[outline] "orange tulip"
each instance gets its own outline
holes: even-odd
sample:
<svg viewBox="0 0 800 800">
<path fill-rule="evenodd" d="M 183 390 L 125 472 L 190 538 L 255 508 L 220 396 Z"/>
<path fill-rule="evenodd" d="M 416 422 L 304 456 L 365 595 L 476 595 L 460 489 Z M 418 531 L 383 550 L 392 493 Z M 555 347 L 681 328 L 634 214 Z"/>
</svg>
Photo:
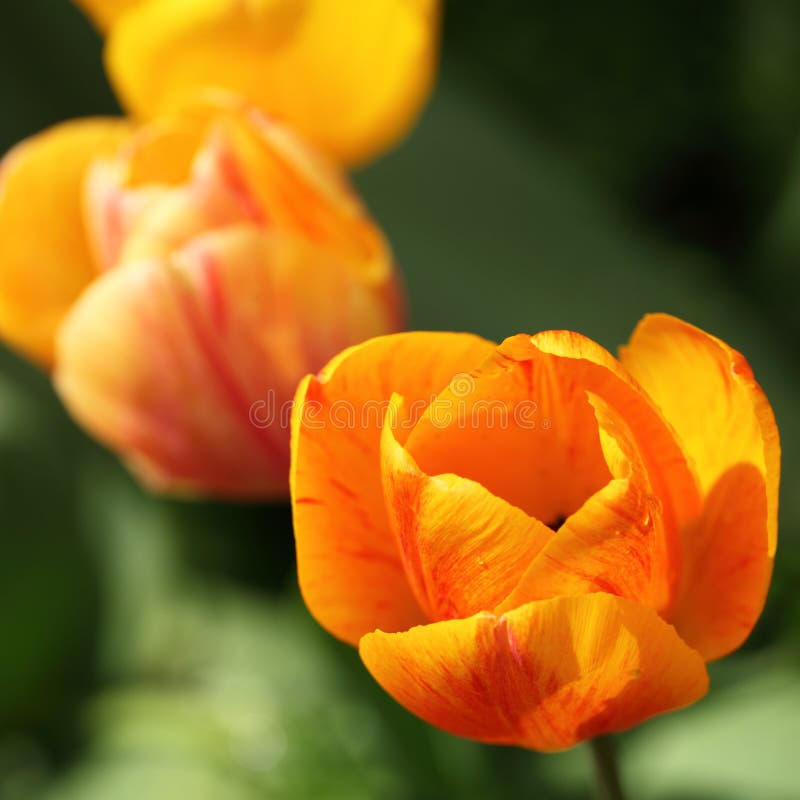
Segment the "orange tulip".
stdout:
<svg viewBox="0 0 800 800">
<path fill-rule="evenodd" d="M 289 456 L 288 409 L 298 380 L 346 346 L 402 327 L 402 303 L 388 245 L 336 168 L 256 109 L 228 96 L 218 96 L 177 116 L 158 120 L 136 131 L 115 120 L 72 122 L 34 138 L 16 150 L 4 162 L 0 198 L 0 334 L 21 351 L 54 371 L 55 384 L 68 409 L 87 430 L 122 456 L 148 485 L 156 490 L 260 498 L 287 495 Z"/>
<path fill-rule="evenodd" d="M 460 736 L 547 751 L 565 748 L 597 735 L 622 730 L 700 699 L 707 689 L 706 663 L 741 646 L 763 609 L 776 546 L 780 446 L 772 409 L 743 357 L 720 340 L 671 316 L 646 316 L 618 360 L 594 342 L 574 332 L 554 331 L 513 337 L 498 345 L 472 336 L 446 333 L 408 333 L 374 339 L 340 354 L 318 375 L 305 377 L 296 396 L 292 434 L 292 495 L 301 590 L 311 612 L 333 634 L 359 647 L 365 666 L 395 699 L 428 722 Z"/>
</svg>

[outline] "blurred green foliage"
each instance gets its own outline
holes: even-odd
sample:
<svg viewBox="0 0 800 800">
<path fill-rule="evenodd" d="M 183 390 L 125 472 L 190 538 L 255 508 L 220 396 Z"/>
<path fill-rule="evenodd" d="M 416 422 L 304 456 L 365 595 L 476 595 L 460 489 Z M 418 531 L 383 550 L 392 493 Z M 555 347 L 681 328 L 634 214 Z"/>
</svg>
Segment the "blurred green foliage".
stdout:
<svg viewBox="0 0 800 800">
<path fill-rule="evenodd" d="M 762 622 L 743 651 L 714 667 L 710 697 L 685 712 L 657 720 L 622 738 L 625 776 L 644 800 L 785 800 L 800 796 L 794 753 L 800 734 L 800 456 L 798 452 L 800 236 L 800 10 L 795 3 L 773 0 L 652 5 L 614 0 L 601 6 L 498 0 L 490 4 L 460 0 L 449 5 L 440 87 L 421 125 L 405 145 L 356 177 L 368 203 L 389 234 L 406 274 L 415 327 L 471 330 L 492 337 L 559 326 L 580 330 L 614 348 L 646 311 L 669 310 L 720 335 L 747 355 L 776 408 L 784 445 L 781 541 L 770 600 Z M 554 757 L 480 746 L 432 730 L 397 707 L 372 682 L 353 651 L 329 638 L 307 614 L 296 593 L 289 512 L 287 508 L 175 502 L 146 496 L 112 458 L 86 439 L 69 421 L 42 376 L 7 352 L 0 355 L 0 501 L 3 549 L 0 564 L 0 800 L 277 799 L 576 798 L 588 796 L 588 764 L 580 748 Z M 32 0 L 0 10 L 0 146 L 6 147 L 60 118 L 117 111 L 101 70 L 99 39 L 66 0 Z"/>
</svg>

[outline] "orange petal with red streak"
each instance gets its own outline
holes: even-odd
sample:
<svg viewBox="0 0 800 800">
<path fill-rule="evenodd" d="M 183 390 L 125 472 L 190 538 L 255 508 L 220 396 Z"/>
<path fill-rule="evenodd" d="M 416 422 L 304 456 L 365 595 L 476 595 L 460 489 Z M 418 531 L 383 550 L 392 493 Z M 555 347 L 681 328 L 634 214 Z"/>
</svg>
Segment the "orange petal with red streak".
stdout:
<svg viewBox="0 0 800 800">
<path fill-rule="evenodd" d="M 606 401 L 628 425 L 636 440 L 655 493 L 663 501 L 665 520 L 668 525 L 680 525 L 696 517 L 701 501 L 696 479 L 669 424 L 623 365 L 602 347 L 590 339 L 577 333 L 561 331 L 546 331 L 530 337 L 533 347 L 561 361 L 573 362 L 580 374 L 584 388 Z"/>
<path fill-rule="evenodd" d="M 772 572 L 773 560 L 768 551 L 767 516 L 767 492 L 763 474 L 753 464 L 737 464 L 726 471 L 711 488 L 702 515 L 685 533 L 685 553 L 680 600 L 670 619 L 683 638 L 709 661 L 720 658 L 737 649 L 749 635 L 763 610 Z"/>
<path fill-rule="evenodd" d="M 320 623 L 335 635 L 353 644 L 373 629 L 403 630 L 425 619 L 408 581 L 388 520 L 381 481 L 380 433 L 390 398 L 395 391 L 403 394 L 410 408 L 420 409 L 457 374 L 478 365 L 496 345 L 467 334 L 417 332 L 374 339 L 341 353 L 316 377 L 308 377 L 298 390 L 292 423 L 293 455 L 291 476 L 294 520 L 300 585 L 306 604 Z"/>
<path fill-rule="evenodd" d="M 529 568 L 520 583 L 498 610 L 508 610 L 527 602 L 563 595 L 576 595 L 600 591 L 622 596 L 662 610 L 670 603 L 672 581 L 667 571 L 669 567 L 668 539 L 663 528 L 659 501 L 654 496 L 637 446 L 627 425 L 598 396 L 590 395 L 589 400 L 595 408 L 603 451 L 613 479 L 567 519 Z"/>
<path fill-rule="evenodd" d="M 743 356 L 720 340 L 683 321 L 665 314 L 646 316 L 636 328 L 628 346 L 620 350 L 623 362 L 653 399 L 676 432 L 697 473 L 703 493 L 709 493 L 722 474 L 738 463 L 753 463 L 763 474 L 766 485 L 770 556 L 774 554 L 777 543 L 777 519 L 780 466 L 780 442 L 774 415 L 767 399 Z"/>
<path fill-rule="evenodd" d="M 435 620 L 467 616 L 494 608 L 518 584 L 527 568 L 554 533 L 547 526 L 493 494 L 479 484 L 452 474 L 429 476 L 422 472 L 396 438 L 393 428 L 401 415 L 400 398 L 394 396 L 382 435 L 382 450 L 384 489 L 391 525 L 395 532 L 409 579 L 422 608 Z"/>
<path fill-rule="evenodd" d="M 496 495 L 547 524 L 577 511 L 585 499 L 607 483 L 610 477 L 600 447 L 596 419 L 575 371 L 559 370 L 553 361 L 530 346 L 528 336 L 522 335 L 506 340 L 478 369 L 449 385 L 411 432 L 406 443 L 407 450 L 427 475 L 453 473 L 477 482 Z"/>
<path fill-rule="evenodd" d="M 599 397 L 628 428 L 654 495 L 662 502 L 663 530 L 659 532 L 661 573 L 670 584 L 657 589 L 658 607 L 668 607 L 677 581 L 679 558 L 678 524 L 696 518 L 701 503 L 695 479 L 673 434 L 649 398 L 611 355 L 587 338 L 570 332 L 547 332 L 531 337 L 521 335 L 507 339 L 485 363 L 457 387 L 448 387 L 408 437 L 406 448 L 426 475 L 451 472 L 480 483 L 490 491 L 548 524 L 573 514 L 607 485 L 612 477 L 602 449 L 595 412 L 587 397 L 587 391 Z M 490 424 L 475 424 L 487 407 L 494 418 Z M 533 417 L 519 416 L 526 403 L 535 405 Z M 452 418 L 437 419 L 437 413 L 447 409 Z M 644 500 L 635 501 L 641 509 Z"/>
<path fill-rule="evenodd" d="M 708 679 L 703 660 L 650 608 L 605 593 L 575 597 L 564 597 L 528 604 L 499 617 L 484 613 L 465 619 L 444 621 L 393 634 L 379 631 L 365 636 L 359 645 L 362 658 L 373 676 L 397 701 L 422 719 L 451 733 L 490 743 L 511 744 L 544 751 L 560 750 L 597 735 L 628 729 L 655 715 L 693 703 L 706 693 Z"/>
</svg>

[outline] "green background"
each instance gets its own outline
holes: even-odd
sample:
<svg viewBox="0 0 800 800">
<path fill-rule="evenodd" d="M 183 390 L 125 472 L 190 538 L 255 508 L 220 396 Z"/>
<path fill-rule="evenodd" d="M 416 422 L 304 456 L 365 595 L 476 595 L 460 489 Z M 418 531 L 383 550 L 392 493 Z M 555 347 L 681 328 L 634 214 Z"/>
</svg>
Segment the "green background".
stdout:
<svg viewBox="0 0 800 800">
<path fill-rule="evenodd" d="M 493 338 L 554 327 L 577 329 L 614 349 L 647 311 L 670 311 L 719 335 L 746 354 L 775 407 L 784 447 L 780 545 L 768 608 L 743 651 L 713 667 L 711 694 L 691 709 L 650 722 L 621 739 L 625 779 L 642 800 L 789 800 L 800 796 L 796 754 L 800 735 L 800 437 L 798 433 L 800 300 L 800 5 L 774 0 L 599 4 L 455 0 L 448 9 L 440 84 L 420 126 L 402 147 L 355 177 L 369 205 L 388 233 L 407 278 L 415 328 L 472 330 Z M 430 729 L 385 698 L 362 668 L 356 653 L 327 636 L 308 616 L 297 595 L 289 514 L 287 508 L 175 502 L 146 496 L 112 458 L 75 429 L 54 397 L 45 376 L 3 351 L 0 377 L 0 800 L 174 800 L 512 798 L 583 798 L 589 792 L 588 760 L 581 749 L 550 756 L 476 745 Z M 0 15 L 0 149 L 61 119 L 116 110 L 101 68 L 99 38 L 67 0 L 4 3 Z"/>
</svg>

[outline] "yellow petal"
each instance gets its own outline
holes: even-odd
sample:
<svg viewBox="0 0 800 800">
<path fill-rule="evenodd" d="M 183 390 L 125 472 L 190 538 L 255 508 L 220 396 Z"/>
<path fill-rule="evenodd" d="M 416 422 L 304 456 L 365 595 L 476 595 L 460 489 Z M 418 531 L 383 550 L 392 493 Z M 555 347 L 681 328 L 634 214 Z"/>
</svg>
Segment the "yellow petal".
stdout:
<svg viewBox="0 0 800 800">
<path fill-rule="evenodd" d="M 380 435 L 389 399 L 395 391 L 402 392 L 409 404 L 422 403 L 422 408 L 454 375 L 480 363 L 495 346 L 490 342 L 465 334 L 415 332 L 373 339 L 340 354 L 316 377 L 306 378 L 297 393 L 292 423 L 292 496 L 300 588 L 310 611 L 334 635 L 355 644 L 363 634 L 376 628 L 400 631 L 425 619 L 408 582 L 387 516 L 381 481 Z"/>
<path fill-rule="evenodd" d="M 59 125 L 22 143 L 5 157 L 0 172 L 0 335 L 21 352 L 46 367 L 52 366 L 55 333 L 66 312 L 98 270 L 88 244 L 83 218 L 83 183 L 87 169 L 92 160 L 114 151 L 129 134 L 128 126 L 117 119 L 86 119 Z"/>
<path fill-rule="evenodd" d="M 766 483 L 769 542 L 769 553 L 773 556 L 777 543 L 777 522 L 780 451 L 779 434 L 769 402 L 743 356 L 720 340 L 689 324 L 665 314 L 646 316 L 636 328 L 628 346 L 622 349 L 621 360 L 653 399 L 675 431 L 696 472 L 703 492 L 707 494 L 726 471 L 738 463 L 751 463 L 760 470 Z"/>
<path fill-rule="evenodd" d="M 436 0 L 373 0 L 361 3 L 343 3 L 333 0 L 145 0 L 122 17 L 112 29 L 107 50 L 107 65 L 113 82 L 125 106 L 138 116 L 153 117 L 183 106 L 201 90 L 210 86 L 235 92 L 288 123 L 339 162 L 349 164 L 366 161 L 397 142 L 412 125 L 432 87 L 438 48 L 439 4 Z"/>
<path fill-rule="evenodd" d="M 605 593 L 563 598 L 527 604 L 500 617 L 485 613 L 465 619 L 444 621 L 398 633 L 375 632 L 364 636 L 359 647 L 363 661 L 379 683 L 401 704 L 427 722 L 454 734 L 490 743 L 517 745 L 543 751 L 560 750 L 595 736 L 627 729 L 653 716 L 697 701 L 707 690 L 708 679 L 704 663 L 652 609 Z"/>
</svg>

